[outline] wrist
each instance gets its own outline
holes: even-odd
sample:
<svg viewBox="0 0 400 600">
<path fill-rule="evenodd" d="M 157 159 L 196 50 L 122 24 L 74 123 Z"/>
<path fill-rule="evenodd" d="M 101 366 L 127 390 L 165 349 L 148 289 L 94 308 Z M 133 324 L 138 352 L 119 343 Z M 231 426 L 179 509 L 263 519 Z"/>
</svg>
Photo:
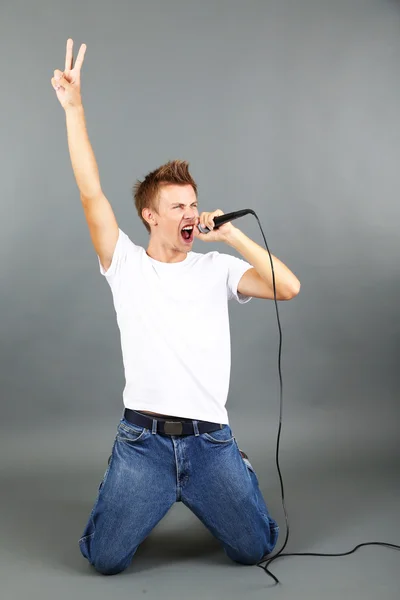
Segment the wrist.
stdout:
<svg viewBox="0 0 400 600">
<path fill-rule="evenodd" d="M 235 247 L 240 241 L 243 236 L 243 232 L 236 227 L 232 225 L 231 226 L 229 230 L 224 237 L 224 242 L 231 246 L 235 248 Z"/>
<path fill-rule="evenodd" d="M 66 114 L 71 114 L 82 113 L 84 112 L 82 103 L 78 103 L 80 104 L 72 105 L 67 105 L 64 109 Z"/>
</svg>

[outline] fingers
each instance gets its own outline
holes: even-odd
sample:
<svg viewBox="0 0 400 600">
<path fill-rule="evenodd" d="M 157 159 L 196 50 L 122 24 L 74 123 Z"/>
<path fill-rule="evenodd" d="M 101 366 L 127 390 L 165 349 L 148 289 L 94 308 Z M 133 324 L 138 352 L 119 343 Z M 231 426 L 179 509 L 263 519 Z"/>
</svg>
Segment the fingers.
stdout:
<svg viewBox="0 0 400 600">
<path fill-rule="evenodd" d="M 199 222 L 198 224 L 202 227 L 206 227 L 205 222 L 206 215 L 209 214 L 204 212 L 200 214 L 199 218 Z"/>
<path fill-rule="evenodd" d="M 86 50 L 87 47 L 86 44 L 82 44 L 80 47 L 78 55 L 75 62 L 74 70 L 78 72 L 80 72 L 83 63 Z"/>
<path fill-rule="evenodd" d="M 70 37 L 67 41 L 66 51 L 65 66 L 65 71 L 67 72 L 73 69 L 79 73 L 81 69 L 83 63 L 86 50 L 86 44 L 81 45 L 74 66 L 73 59 L 73 41 Z"/>
<path fill-rule="evenodd" d="M 210 230 L 214 230 L 214 224 L 212 216 L 212 213 L 206 212 L 200 216 L 200 223 L 202 227 L 206 227 Z"/>
<path fill-rule="evenodd" d="M 58 91 L 62 88 L 61 87 L 59 83 L 59 80 L 52 78 L 51 81 L 51 83 L 53 87 L 56 91 Z"/>
<path fill-rule="evenodd" d="M 65 71 L 67 71 L 72 70 L 73 66 L 73 40 L 69 38 L 67 41 L 66 51 L 65 64 Z"/>
<path fill-rule="evenodd" d="M 65 78 L 63 73 L 59 70 L 55 70 L 54 73 L 54 78 L 52 78 L 51 82 L 53 86 L 57 91 L 62 87 L 67 90 L 71 85 Z"/>
<path fill-rule="evenodd" d="M 213 219 L 217 216 L 224 214 L 222 210 L 218 209 L 216 211 L 210 212 L 205 212 L 201 213 L 199 220 L 200 224 L 205 227 L 207 227 L 211 230 L 213 230 L 215 225 Z"/>
</svg>

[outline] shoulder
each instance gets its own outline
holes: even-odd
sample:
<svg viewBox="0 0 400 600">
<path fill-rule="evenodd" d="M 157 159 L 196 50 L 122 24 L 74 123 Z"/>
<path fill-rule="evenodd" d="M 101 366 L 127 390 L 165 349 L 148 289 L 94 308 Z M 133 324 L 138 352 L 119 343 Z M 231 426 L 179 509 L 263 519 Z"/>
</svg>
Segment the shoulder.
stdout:
<svg viewBox="0 0 400 600">
<path fill-rule="evenodd" d="M 100 270 L 101 274 L 105 276 L 109 279 L 124 270 L 124 265 L 130 264 L 132 258 L 139 259 L 145 252 L 143 247 L 134 243 L 131 239 L 120 227 L 118 230 L 118 236 L 113 253 L 108 264 L 104 266 L 101 261 L 100 256 L 98 256 Z"/>
</svg>

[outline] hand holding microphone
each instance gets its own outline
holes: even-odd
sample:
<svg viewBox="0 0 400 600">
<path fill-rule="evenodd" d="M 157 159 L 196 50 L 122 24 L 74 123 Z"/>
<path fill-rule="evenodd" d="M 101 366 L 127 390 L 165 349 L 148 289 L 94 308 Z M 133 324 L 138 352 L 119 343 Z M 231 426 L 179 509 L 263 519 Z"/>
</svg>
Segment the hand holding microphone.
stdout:
<svg viewBox="0 0 400 600">
<path fill-rule="evenodd" d="M 233 220 L 250 213 L 254 214 L 253 209 L 245 209 L 224 214 L 219 208 L 218 210 L 211 212 L 205 212 L 201 213 L 200 218 L 195 235 L 205 241 L 223 241 L 230 228 L 231 227 L 224 227 Z"/>
</svg>

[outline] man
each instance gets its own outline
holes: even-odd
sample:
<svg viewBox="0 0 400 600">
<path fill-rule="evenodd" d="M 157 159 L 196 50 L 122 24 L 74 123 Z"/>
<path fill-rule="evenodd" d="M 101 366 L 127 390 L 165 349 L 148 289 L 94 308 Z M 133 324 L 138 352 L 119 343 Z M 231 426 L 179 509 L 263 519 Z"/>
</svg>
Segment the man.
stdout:
<svg viewBox="0 0 400 600">
<path fill-rule="evenodd" d="M 223 211 L 198 212 L 197 188 L 184 161 L 172 161 L 150 173 L 134 187 L 135 206 L 150 236 L 147 251 L 137 245 L 119 228 L 110 204 L 102 192 L 96 161 L 87 134 L 80 90 L 80 77 L 86 46 L 81 46 L 73 67 L 73 41 L 68 39 L 64 72 L 55 71 L 52 84 L 65 111 L 70 155 L 93 245 L 98 256 L 100 271 L 110 285 L 120 332 L 126 383 L 123 396 L 125 411 L 119 423 L 108 467 L 99 488 L 98 496 L 80 541 L 81 552 L 100 574 L 115 574 L 124 570 L 130 563 L 137 548 L 175 502 L 180 501 L 190 508 L 221 543 L 228 557 L 237 563 L 255 564 L 276 547 L 279 526 L 270 516 L 259 488 L 257 477 L 247 457 L 239 448 L 230 428 L 226 408 L 230 371 L 230 346 L 228 304 L 230 297 L 244 304 L 252 297 L 274 299 L 270 260 L 267 252 L 230 223 L 206 234 L 200 234 L 198 223 L 213 229 L 213 218 Z M 295 275 L 274 256 L 277 300 L 289 300 L 298 294 L 301 285 Z M 223 241 L 240 253 L 243 259 L 219 252 L 199 253 L 191 251 L 194 238 L 204 241 Z"/>
</svg>

